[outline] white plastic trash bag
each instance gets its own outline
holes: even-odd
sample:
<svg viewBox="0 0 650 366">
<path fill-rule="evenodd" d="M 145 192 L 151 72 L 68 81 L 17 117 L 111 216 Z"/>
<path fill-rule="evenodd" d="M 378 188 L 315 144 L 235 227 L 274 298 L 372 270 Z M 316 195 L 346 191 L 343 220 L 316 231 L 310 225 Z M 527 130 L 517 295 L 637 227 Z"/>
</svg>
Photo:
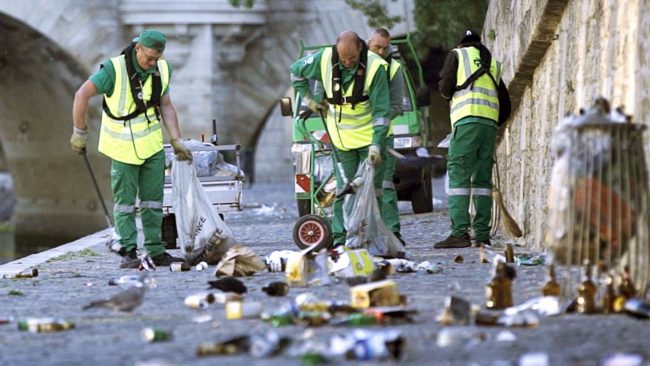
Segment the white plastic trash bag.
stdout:
<svg viewBox="0 0 650 366">
<path fill-rule="evenodd" d="M 361 182 L 355 194 L 350 194 L 345 197 L 343 209 L 345 226 L 347 232 L 345 246 L 352 249 L 365 248 L 372 256 L 391 257 L 404 257 L 405 248 L 392 232 L 386 228 L 381 217 L 373 182 L 374 172 L 373 166 L 366 160 L 359 166 L 356 176 L 362 179 L 355 179 L 355 183 Z"/>
<path fill-rule="evenodd" d="M 196 171 L 193 165 L 185 161 L 174 160 L 172 166 L 172 206 L 175 213 L 179 242 L 184 257 L 190 264 L 195 264 L 201 261 L 205 261 L 210 264 L 217 264 L 228 250 L 236 244 L 232 233 L 213 206 L 196 175 Z"/>
</svg>

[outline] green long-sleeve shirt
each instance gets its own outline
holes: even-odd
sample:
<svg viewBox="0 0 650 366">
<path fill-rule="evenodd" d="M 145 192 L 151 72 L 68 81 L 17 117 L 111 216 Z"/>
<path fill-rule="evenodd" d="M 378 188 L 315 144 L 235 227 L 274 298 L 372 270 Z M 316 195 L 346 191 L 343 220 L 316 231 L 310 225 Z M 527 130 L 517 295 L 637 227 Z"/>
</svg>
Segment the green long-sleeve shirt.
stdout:
<svg viewBox="0 0 650 366">
<path fill-rule="evenodd" d="M 292 86 L 296 92 L 303 96 L 310 95 L 309 79 L 323 82 L 322 77 L 320 63 L 321 65 L 322 50 L 304 57 L 295 62 L 290 68 L 292 76 Z M 375 74 L 370 86 L 368 95 L 370 104 L 372 118 L 375 120 L 380 118 L 384 118 L 390 120 L 391 114 L 388 77 L 385 68 L 379 68 Z M 358 68 L 358 64 L 349 69 L 340 64 L 338 65 L 341 71 L 342 85 L 344 89 L 348 88 L 354 80 Z M 384 147 L 385 141 L 389 126 L 378 125 L 373 127 L 372 143 Z"/>
</svg>

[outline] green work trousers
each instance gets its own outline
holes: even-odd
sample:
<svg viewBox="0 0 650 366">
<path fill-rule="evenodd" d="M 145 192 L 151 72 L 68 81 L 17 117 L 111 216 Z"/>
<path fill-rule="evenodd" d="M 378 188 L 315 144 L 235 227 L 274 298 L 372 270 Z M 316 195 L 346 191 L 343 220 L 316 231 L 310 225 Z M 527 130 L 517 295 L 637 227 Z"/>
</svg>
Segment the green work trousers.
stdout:
<svg viewBox="0 0 650 366">
<path fill-rule="evenodd" d="M 397 195 L 393 181 L 396 161 L 395 156 L 387 152 L 383 155 L 384 159 L 382 166 L 382 173 L 383 179 L 382 183 L 383 193 L 381 199 L 381 215 L 384 223 L 389 230 L 394 233 L 400 233 L 400 225 L 399 216 Z M 394 147 L 394 136 L 388 136 L 386 145 L 388 149 Z"/>
<path fill-rule="evenodd" d="M 359 166 L 368 157 L 368 146 L 363 148 L 355 149 L 347 151 L 337 150 L 337 154 L 342 164 L 344 172 L 349 182 L 353 180 Z M 345 196 L 335 198 L 333 206 L 332 232 L 334 245 L 341 245 L 345 243 L 346 237 L 346 230 L 344 225 L 343 204 Z M 380 194 L 381 190 L 381 182 L 382 178 L 381 165 L 375 169 L 374 181 L 374 185 L 377 193 Z M 335 166 L 336 181 L 337 191 L 339 191 L 344 187 L 343 179 L 339 173 L 339 169 Z M 380 203 L 380 197 L 378 197 L 378 206 Z M 385 155 L 382 151 L 382 159 Z M 337 163 L 335 158 L 335 164 Z"/>
<path fill-rule="evenodd" d="M 163 149 L 149 158 L 141 165 L 128 164 L 113 160 L 111 166 L 111 183 L 114 200 L 114 213 L 116 230 L 120 238 L 120 243 L 129 251 L 137 249 L 136 209 L 135 211 L 136 197 L 140 198 L 139 207 L 144 237 L 144 246 L 149 255 L 153 257 L 165 252 L 165 247 L 161 239 L 162 211 L 165 157 Z"/>
<path fill-rule="evenodd" d="M 493 158 L 497 128 L 477 123 L 467 123 L 454 127 L 452 138 L 450 142 L 447 168 L 449 177 L 449 211 L 451 222 L 452 236 L 460 237 L 468 233 L 470 226 L 469 201 L 472 194 L 476 214 L 471 224 L 476 241 L 489 240 L 492 203 L 491 186 Z"/>
</svg>

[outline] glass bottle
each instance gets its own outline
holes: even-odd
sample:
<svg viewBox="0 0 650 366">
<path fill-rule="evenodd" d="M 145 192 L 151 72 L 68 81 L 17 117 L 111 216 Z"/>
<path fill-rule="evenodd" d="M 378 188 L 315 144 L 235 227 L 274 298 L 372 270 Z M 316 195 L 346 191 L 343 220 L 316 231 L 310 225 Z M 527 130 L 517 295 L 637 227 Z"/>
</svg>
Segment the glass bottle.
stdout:
<svg viewBox="0 0 650 366">
<path fill-rule="evenodd" d="M 513 305 L 512 296 L 511 281 L 506 274 L 506 264 L 502 262 L 498 262 L 495 269 L 495 274 L 491 281 L 486 285 L 486 307 L 490 309 L 504 309 Z"/>
<path fill-rule="evenodd" d="M 547 282 L 543 286 L 541 290 L 543 296 L 554 296 L 559 297 L 561 291 L 560 284 L 557 282 L 554 264 L 550 264 L 548 267 L 547 276 Z"/>
<path fill-rule="evenodd" d="M 597 312 L 596 301 L 597 288 L 592 279 L 592 267 L 589 260 L 585 259 L 583 266 L 583 281 L 578 288 L 578 295 L 576 303 L 577 307 L 576 309 L 578 313 L 589 314 Z"/>
<path fill-rule="evenodd" d="M 629 266 L 625 266 L 623 271 L 622 276 L 621 282 L 619 288 L 619 292 L 625 299 L 629 299 L 637 297 L 637 291 L 635 285 L 632 280 L 630 275 Z"/>
<path fill-rule="evenodd" d="M 616 294 L 614 286 L 614 279 L 612 275 L 607 275 L 605 279 L 605 288 L 603 292 L 602 303 L 603 312 L 607 314 L 607 313 L 611 313 L 616 312 L 615 308 Z"/>
</svg>

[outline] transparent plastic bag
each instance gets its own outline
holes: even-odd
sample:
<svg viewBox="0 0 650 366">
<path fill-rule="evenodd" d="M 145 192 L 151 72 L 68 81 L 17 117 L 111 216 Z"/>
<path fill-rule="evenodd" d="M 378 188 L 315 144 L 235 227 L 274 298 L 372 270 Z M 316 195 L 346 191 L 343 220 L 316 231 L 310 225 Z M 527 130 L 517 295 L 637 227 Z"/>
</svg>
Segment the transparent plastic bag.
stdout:
<svg viewBox="0 0 650 366">
<path fill-rule="evenodd" d="M 175 160 L 172 165 L 172 206 L 175 213 L 179 242 L 183 254 L 188 263 L 195 264 L 201 261 L 205 261 L 210 264 L 217 264 L 228 250 L 236 244 L 232 231 L 228 228 L 215 209 L 197 177 L 194 165 L 187 162 Z"/>
<path fill-rule="evenodd" d="M 343 209 L 345 226 L 347 232 L 345 246 L 352 249 L 365 248 L 372 256 L 391 257 L 402 257 L 405 252 L 405 248 L 392 232 L 386 228 L 381 217 L 373 182 L 374 170 L 373 166 L 366 160 L 359 167 L 356 174 L 360 179 L 355 179 L 358 188 L 355 194 L 350 194 L 345 197 Z"/>
</svg>

